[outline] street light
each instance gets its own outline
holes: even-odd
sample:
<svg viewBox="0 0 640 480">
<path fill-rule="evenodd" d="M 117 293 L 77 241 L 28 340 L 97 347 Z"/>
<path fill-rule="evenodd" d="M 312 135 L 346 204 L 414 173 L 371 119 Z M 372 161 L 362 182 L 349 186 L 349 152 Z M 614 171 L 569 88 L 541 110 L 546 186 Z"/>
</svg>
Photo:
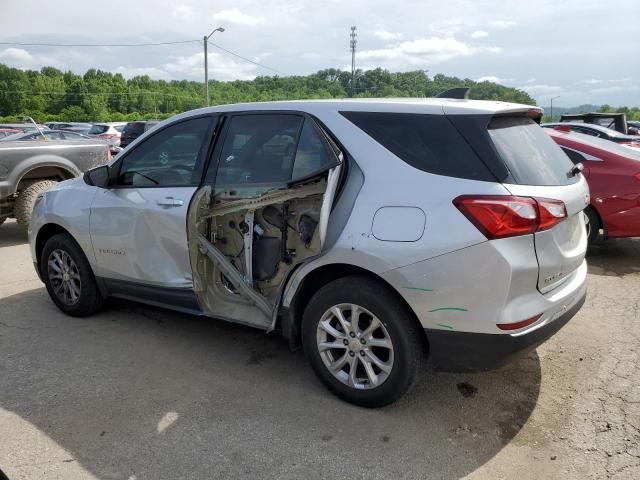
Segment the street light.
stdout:
<svg viewBox="0 0 640 480">
<path fill-rule="evenodd" d="M 209 38 L 216 32 L 223 32 L 226 30 L 222 27 L 217 27 L 219 28 L 214 29 L 210 34 L 203 37 L 204 53 L 204 59 L 205 81 L 205 90 L 206 106 L 210 105 L 209 91 L 208 80 L 208 50 L 207 46 Z"/>
<path fill-rule="evenodd" d="M 550 102 L 550 112 L 551 122 L 553 122 L 553 100 L 561 97 L 558 95 L 559 96 L 551 97 Z"/>
</svg>

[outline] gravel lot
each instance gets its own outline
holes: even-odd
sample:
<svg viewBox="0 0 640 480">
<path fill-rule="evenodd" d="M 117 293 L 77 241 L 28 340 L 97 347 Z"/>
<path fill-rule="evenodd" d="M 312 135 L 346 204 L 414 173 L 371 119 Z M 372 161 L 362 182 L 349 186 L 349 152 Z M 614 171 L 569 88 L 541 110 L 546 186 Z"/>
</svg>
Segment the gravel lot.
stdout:
<svg viewBox="0 0 640 480">
<path fill-rule="evenodd" d="M 41 478 L 154 479 L 195 478 L 283 478 L 450 479 L 468 476 L 475 479 L 520 478 L 640 478 L 640 241 L 609 241 L 590 252 L 589 296 L 583 310 L 556 336 L 533 353 L 501 371 L 481 374 L 436 374 L 426 371 L 421 384 L 400 402 L 381 410 L 365 410 L 340 402 L 321 386 L 299 352 L 291 353 L 280 337 L 241 327 L 118 301 L 97 317 L 86 319 L 67 318 L 54 307 L 33 271 L 27 245 L 12 221 L 0 227 L 0 467 L 11 480 Z"/>
</svg>

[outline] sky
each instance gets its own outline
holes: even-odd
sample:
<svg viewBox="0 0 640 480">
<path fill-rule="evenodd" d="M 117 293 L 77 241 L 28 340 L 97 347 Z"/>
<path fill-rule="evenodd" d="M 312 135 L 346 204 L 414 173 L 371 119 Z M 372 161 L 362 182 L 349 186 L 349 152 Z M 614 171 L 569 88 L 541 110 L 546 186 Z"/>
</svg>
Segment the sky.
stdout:
<svg viewBox="0 0 640 480">
<path fill-rule="evenodd" d="M 193 40 L 187 43 L 141 47 L 49 47 L 0 44 L 0 63 L 23 69 L 37 69 L 46 65 L 81 73 L 92 67 L 123 74 L 127 78 L 144 73 L 155 79 L 203 80 L 203 37 L 220 25 L 226 31 L 214 33 L 210 40 L 259 64 L 255 65 L 211 46 L 209 50 L 209 78 L 218 80 L 251 79 L 258 75 L 300 75 L 326 68 L 350 69 L 349 35 L 351 24 L 358 27 L 356 67 L 366 69 L 380 67 L 395 71 L 427 70 L 430 76 L 440 73 L 476 80 L 485 79 L 525 90 L 543 107 L 555 96 L 554 105 L 570 107 L 587 103 L 640 106 L 640 6 L 636 0 L 477 0 L 473 1 L 307 0 L 140 0 L 96 2 L 57 0 L 52 4 L 34 0 L 0 0 L 0 42 L 26 43 L 95 44 L 175 42 Z"/>
</svg>

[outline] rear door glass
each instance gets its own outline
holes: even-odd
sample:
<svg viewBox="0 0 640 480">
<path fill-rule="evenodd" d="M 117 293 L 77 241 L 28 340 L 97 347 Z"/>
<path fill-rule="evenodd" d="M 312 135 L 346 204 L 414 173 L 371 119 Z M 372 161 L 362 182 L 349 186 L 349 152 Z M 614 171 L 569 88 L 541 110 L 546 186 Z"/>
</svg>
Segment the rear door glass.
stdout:
<svg viewBox="0 0 640 480">
<path fill-rule="evenodd" d="M 528 117 L 497 116 L 492 119 L 489 125 L 489 136 L 500 157 L 510 172 L 516 184 L 544 186 L 565 185 L 576 183 L 580 179 L 578 175 L 570 177 L 567 173 L 572 169 L 573 165 L 569 158 L 541 127 Z"/>
<path fill-rule="evenodd" d="M 389 151 L 411 166 L 429 173 L 473 180 L 496 181 L 494 176 L 459 132 L 445 115 L 368 112 L 342 112 L 340 113 Z"/>
</svg>

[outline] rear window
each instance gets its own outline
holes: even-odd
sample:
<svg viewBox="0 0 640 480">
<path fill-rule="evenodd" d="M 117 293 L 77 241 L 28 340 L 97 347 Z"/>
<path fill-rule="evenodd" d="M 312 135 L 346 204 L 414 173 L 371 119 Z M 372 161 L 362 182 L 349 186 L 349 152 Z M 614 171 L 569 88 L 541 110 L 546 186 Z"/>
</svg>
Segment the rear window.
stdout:
<svg viewBox="0 0 640 480">
<path fill-rule="evenodd" d="M 108 126 L 104 125 L 93 125 L 89 131 L 89 134 L 94 135 L 105 133 L 109 128 Z"/>
<path fill-rule="evenodd" d="M 460 133 L 444 115 L 365 112 L 340 112 L 344 116 L 392 153 L 408 164 L 423 171 L 434 174 L 460 178 L 496 182 L 495 178 Z"/>
<path fill-rule="evenodd" d="M 579 176 L 568 177 L 568 173 L 573 166 L 572 162 L 554 141 L 534 121 L 527 117 L 498 117 L 493 118 L 489 125 L 489 135 L 501 159 L 510 171 L 513 181 L 519 184 L 546 186 L 571 184 L 579 181 Z"/>
</svg>

